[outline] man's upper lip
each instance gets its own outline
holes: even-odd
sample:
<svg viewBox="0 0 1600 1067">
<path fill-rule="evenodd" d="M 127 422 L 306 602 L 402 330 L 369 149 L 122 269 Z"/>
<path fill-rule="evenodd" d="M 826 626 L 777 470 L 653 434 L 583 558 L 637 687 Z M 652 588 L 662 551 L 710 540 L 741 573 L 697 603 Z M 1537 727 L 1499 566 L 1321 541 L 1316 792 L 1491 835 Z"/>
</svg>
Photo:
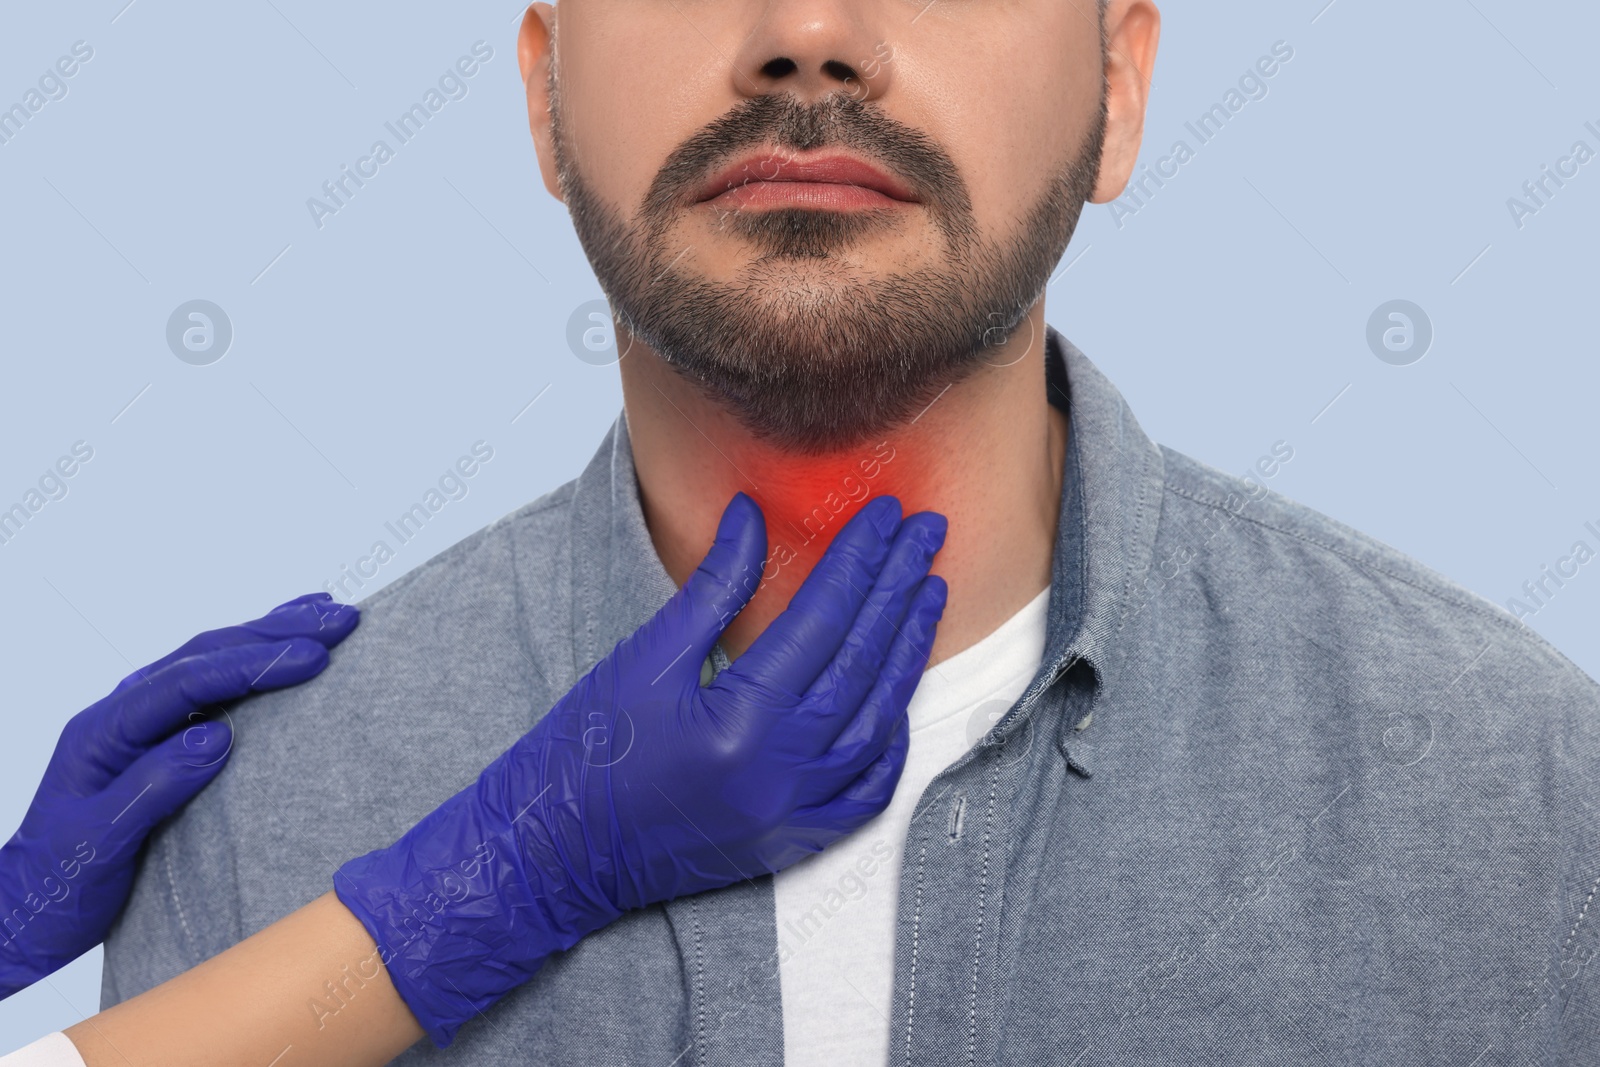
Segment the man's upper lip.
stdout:
<svg viewBox="0 0 1600 1067">
<path fill-rule="evenodd" d="M 808 154 L 802 153 L 767 150 L 740 157 L 715 173 L 699 190 L 695 202 L 703 202 L 741 185 L 763 181 L 847 184 L 875 190 L 893 199 L 911 202 L 918 201 L 916 194 L 900 179 L 860 158 L 835 151 Z"/>
</svg>

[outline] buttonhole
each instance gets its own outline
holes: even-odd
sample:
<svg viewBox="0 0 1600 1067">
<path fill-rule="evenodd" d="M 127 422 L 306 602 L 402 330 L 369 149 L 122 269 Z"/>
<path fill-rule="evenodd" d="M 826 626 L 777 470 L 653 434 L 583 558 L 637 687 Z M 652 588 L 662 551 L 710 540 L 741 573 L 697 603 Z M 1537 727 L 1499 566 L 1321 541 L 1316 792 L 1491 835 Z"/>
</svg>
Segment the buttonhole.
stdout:
<svg viewBox="0 0 1600 1067">
<path fill-rule="evenodd" d="M 965 803 L 966 799 L 964 792 L 958 796 L 951 812 L 949 823 L 949 840 L 953 842 L 959 839 L 963 827 Z"/>
</svg>

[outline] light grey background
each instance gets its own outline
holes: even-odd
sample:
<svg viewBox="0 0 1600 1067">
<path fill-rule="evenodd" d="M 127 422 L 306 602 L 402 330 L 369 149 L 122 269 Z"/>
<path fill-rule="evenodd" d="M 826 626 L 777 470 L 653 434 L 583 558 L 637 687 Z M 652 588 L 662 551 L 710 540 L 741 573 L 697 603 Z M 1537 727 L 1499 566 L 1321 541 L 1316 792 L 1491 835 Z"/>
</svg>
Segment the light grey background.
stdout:
<svg viewBox="0 0 1600 1067">
<path fill-rule="evenodd" d="M 579 359 L 566 340 L 573 311 L 601 295 L 563 209 L 540 185 L 516 65 L 517 4 L 101 1 L 8 6 L 0 16 L 0 106 L 10 106 L 80 40 L 94 55 L 0 152 L 4 253 L 0 260 L 0 339 L 5 378 L 0 436 L 0 508 L 15 502 L 80 439 L 95 455 L 0 553 L 0 673 L 6 694 L 0 764 L 0 834 L 16 827 L 65 719 L 197 631 L 243 620 L 339 576 L 477 440 L 495 456 L 362 591 L 362 595 L 579 472 L 621 405 L 616 368 Z M 1591 59 L 1600 10 L 1571 0 L 1542 6 L 1536 19 L 1512 0 L 1170 2 L 1166 15 L 1142 159 L 1153 165 L 1183 138 L 1196 154 L 1131 217 L 1091 205 L 1051 287 L 1046 316 L 1111 376 L 1155 439 L 1238 474 L 1283 440 L 1295 455 L 1269 485 L 1406 551 L 1502 604 L 1600 527 L 1595 349 L 1600 160 L 1589 163 L 1519 229 L 1506 203 L 1581 140 L 1600 152 L 1600 78 Z M 305 202 L 388 133 L 384 128 L 481 39 L 494 57 L 319 230 Z M 0 1051 L 75 1022 L 97 1006 L 99 950 L 0 1006 Z M 1600 563 L 1589 564 L 1528 621 L 1591 674 L 1600 674 Z M 1407 367 L 1379 361 L 1365 342 L 1369 314 L 1393 298 L 1420 304 L 1436 330 L 1430 352 Z M 169 315 L 196 298 L 224 308 L 235 334 L 224 358 L 202 367 L 179 360 L 166 344 Z M 1295 53 L 1208 145 L 1185 130 L 1281 40 Z"/>
</svg>

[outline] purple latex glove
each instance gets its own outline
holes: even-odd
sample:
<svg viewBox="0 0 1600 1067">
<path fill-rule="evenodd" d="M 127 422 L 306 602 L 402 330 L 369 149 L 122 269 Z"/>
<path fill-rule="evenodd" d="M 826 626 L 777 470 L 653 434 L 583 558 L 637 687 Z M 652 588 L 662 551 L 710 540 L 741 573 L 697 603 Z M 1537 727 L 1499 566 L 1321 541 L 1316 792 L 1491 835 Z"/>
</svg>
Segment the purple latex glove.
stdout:
<svg viewBox="0 0 1600 1067">
<path fill-rule="evenodd" d="M 0 999 L 48 975 L 101 942 L 129 896 L 137 853 L 153 827 L 187 802 L 222 770 L 232 742 L 229 725 L 206 717 L 218 702 L 306 681 L 327 666 L 328 650 L 356 627 L 360 612 L 319 592 L 292 600 L 250 623 L 201 633 L 172 653 L 123 679 L 110 694 L 73 717 L 64 729 L 22 825 L 0 851 Z"/>
<path fill-rule="evenodd" d="M 372 935 L 395 986 L 436 1046 L 447 1047 L 461 1025 L 531 976 L 548 958 L 631 909 L 778 871 L 864 824 L 887 806 L 900 777 L 909 741 L 907 707 L 925 666 L 947 595 L 944 581 L 927 572 L 945 534 L 946 519 L 930 511 L 902 519 L 895 497 L 875 498 L 845 525 L 783 613 L 710 685 L 700 686 L 701 667 L 722 631 L 756 591 L 766 552 L 765 522 L 756 503 L 740 492 L 724 512 L 714 545 L 699 568 L 650 621 L 622 641 L 472 784 L 430 813 L 393 845 L 348 862 L 334 877 L 335 892 Z"/>
</svg>

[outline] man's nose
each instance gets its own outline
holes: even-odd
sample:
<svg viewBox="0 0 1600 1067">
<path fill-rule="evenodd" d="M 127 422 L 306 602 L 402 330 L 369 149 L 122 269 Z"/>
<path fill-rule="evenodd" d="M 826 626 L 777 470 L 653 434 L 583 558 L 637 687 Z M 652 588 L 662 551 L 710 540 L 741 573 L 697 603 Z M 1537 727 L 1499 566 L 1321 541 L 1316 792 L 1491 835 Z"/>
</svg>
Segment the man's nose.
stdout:
<svg viewBox="0 0 1600 1067">
<path fill-rule="evenodd" d="M 892 42 L 887 39 L 887 18 L 880 3 L 870 0 L 765 0 L 757 21 L 733 60 L 734 89 L 742 95 L 752 97 L 785 90 L 809 105 L 833 92 L 843 92 L 860 101 L 882 98 L 891 83 Z"/>
</svg>

